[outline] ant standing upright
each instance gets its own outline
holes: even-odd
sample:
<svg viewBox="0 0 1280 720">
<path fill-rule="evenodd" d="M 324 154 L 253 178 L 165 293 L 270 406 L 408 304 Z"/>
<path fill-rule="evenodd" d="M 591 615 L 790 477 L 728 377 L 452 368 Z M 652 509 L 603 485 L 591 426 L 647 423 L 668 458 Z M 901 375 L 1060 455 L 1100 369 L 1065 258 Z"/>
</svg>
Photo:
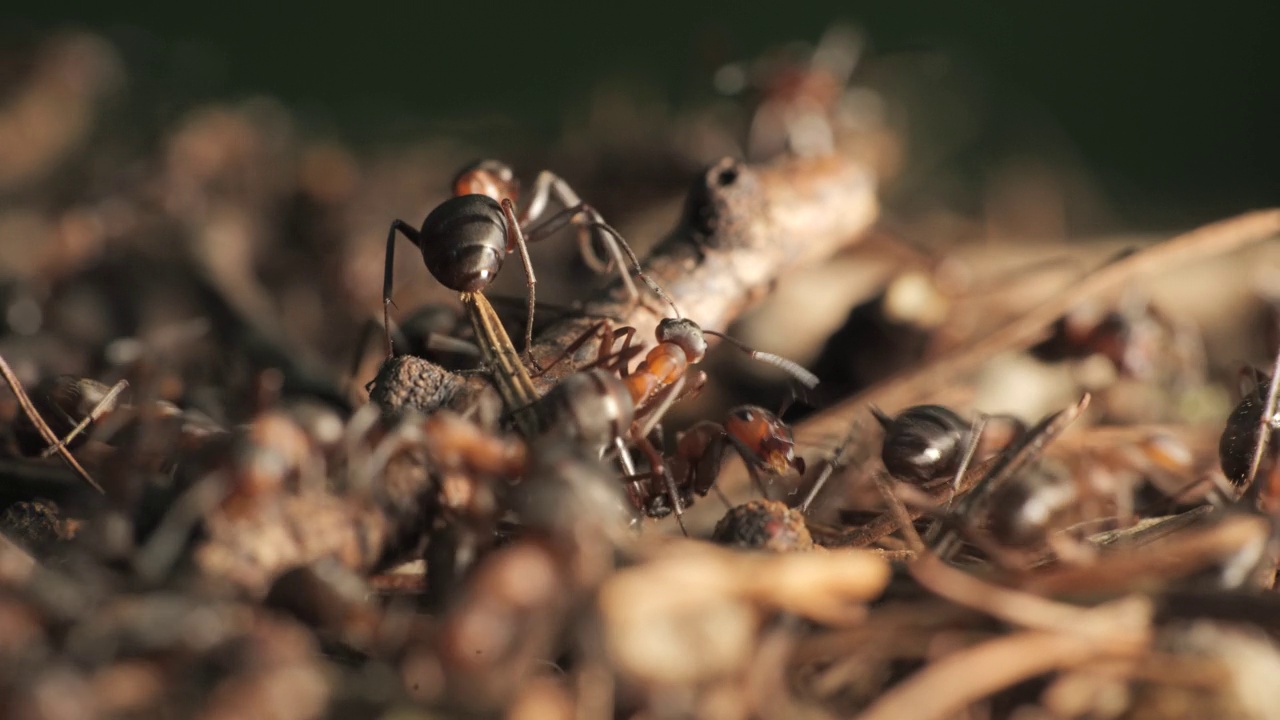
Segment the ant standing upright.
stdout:
<svg viewBox="0 0 1280 720">
<path fill-rule="evenodd" d="M 582 202 L 565 181 L 546 170 L 538 176 L 528 205 L 521 214 L 516 213 L 517 184 L 510 166 L 488 159 L 463 170 L 453 181 L 453 196 L 435 208 L 418 229 L 399 219 L 392 221 L 387 238 L 383 298 L 388 354 L 395 354 L 391 338 L 389 310 L 392 294 L 395 236 L 399 232 L 420 248 L 426 268 L 446 287 L 459 293 L 473 325 L 485 359 L 495 372 L 498 388 L 522 432 L 529 438 L 541 430 L 533 384 L 494 310 L 481 293 L 492 283 L 508 254 L 519 253 L 527 280 L 527 312 L 524 355 L 536 368 L 531 352 L 536 280 L 527 247 L 570 224 L 578 225 L 584 254 L 589 254 L 590 230 L 601 231 L 632 298 L 639 301 L 639 293 L 624 267 L 623 257 L 650 288 L 670 304 L 665 292 L 642 271 L 637 258 L 620 234 L 604 222 L 592 207 Z M 543 215 L 552 195 L 567 207 L 532 228 L 528 226 Z"/>
</svg>

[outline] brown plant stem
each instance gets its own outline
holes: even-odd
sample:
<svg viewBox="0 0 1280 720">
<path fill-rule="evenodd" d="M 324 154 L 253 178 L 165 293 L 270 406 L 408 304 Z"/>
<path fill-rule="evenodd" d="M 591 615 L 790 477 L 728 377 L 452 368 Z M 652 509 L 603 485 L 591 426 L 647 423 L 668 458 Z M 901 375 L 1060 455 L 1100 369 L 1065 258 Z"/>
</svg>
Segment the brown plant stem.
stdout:
<svg viewBox="0 0 1280 720">
<path fill-rule="evenodd" d="M 4 358 L 0 356 L 0 374 L 13 393 L 24 412 L 49 446 L 56 449 L 57 453 L 70 468 L 83 480 L 102 495 L 106 493 L 70 452 L 51 429 L 35 407 L 16 375 Z"/>
</svg>

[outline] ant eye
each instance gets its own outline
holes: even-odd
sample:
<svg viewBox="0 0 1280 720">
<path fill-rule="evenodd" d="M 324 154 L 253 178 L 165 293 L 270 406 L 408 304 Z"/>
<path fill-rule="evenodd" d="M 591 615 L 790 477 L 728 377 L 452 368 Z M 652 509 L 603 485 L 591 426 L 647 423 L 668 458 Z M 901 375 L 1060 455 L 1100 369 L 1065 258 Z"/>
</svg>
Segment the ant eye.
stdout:
<svg viewBox="0 0 1280 720">
<path fill-rule="evenodd" d="M 754 412 L 748 409 L 738 409 L 733 412 L 734 419 L 746 422 L 752 422 L 755 418 Z"/>
</svg>

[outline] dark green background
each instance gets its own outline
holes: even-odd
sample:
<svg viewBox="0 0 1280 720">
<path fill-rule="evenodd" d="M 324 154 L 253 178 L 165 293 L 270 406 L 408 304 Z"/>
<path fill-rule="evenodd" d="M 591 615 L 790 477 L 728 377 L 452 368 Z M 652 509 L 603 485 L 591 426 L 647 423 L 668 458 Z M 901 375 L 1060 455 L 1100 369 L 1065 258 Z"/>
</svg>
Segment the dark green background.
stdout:
<svg viewBox="0 0 1280 720">
<path fill-rule="evenodd" d="M 747 57 L 780 41 L 816 39 L 832 20 L 852 20 L 866 30 L 879 56 L 939 49 L 964 59 L 980 79 L 993 121 L 987 133 L 1002 133 L 1001 119 L 1031 112 L 1051 119 L 1128 217 L 1174 224 L 1275 202 L 1280 190 L 1280 49 L 1280 2 L 1252 2 L 868 2 L 706 3 L 654 0 L 643 3 L 422 3 L 409 10 L 355 2 L 339 10 L 302 4 L 80 3 L 0 11 L 8 42 L 22 42 L 67 25 L 96 29 L 122 42 L 130 61 L 175 109 L 199 97 L 234 97 L 260 91 L 281 97 L 313 123 L 360 143 L 393 140 L 424 129 L 493 127 L 496 132 L 523 132 L 530 139 L 554 137 L 567 108 L 581 107 L 592 88 L 620 78 L 650 82 L 676 104 L 707 94 L 709 70 L 723 60 Z"/>
</svg>

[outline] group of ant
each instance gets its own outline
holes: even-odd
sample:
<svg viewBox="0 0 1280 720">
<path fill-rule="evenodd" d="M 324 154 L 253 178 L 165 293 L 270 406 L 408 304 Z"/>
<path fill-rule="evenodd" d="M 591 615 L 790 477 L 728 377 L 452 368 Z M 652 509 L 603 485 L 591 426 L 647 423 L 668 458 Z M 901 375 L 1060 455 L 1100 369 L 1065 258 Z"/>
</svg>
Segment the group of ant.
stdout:
<svg viewBox="0 0 1280 720">
<path fill-rule="evenodd" d="M 725 455 L 731 447 L 741 456 L 759 492 L 768 498 L 766 479 L 806 471 L 789 427 L 773 412 L 751 404 L 732 409 L 723 424 L 705 420 L 677 436 L 673 456 L 663 456 L 660 422 L 672 404 L 699 391 L 707 378 L 696 366 L 707 355 L 707 335 L 722 337 L 755 358 L 781 368 L 808 390 L 816 386 L 819 379 L 790 360 L 754 350 L 681 316 L 674 302 L 644 271 L 628 243 L 561 179 L 546 170 L 539 175 L 527 204 L 518 212 L 518 184 L 511 168 L 497 161 L 483 161 L 463 170 L 453 183 L 453 196 L 429 213 L 419 229 L 396 219 L 388 232 L 383 301 L 388 353 L 394 354 L 390 316 L 395 235 L 402 234 L 417 246 L 430 273 L 447 288 L 461 293 L 479 344 L 518 428 L 528 437 L 555 432 L 602 458 L 616 460 L 634 511 L 657 519 L 674 513 L 682 529 L 684 508 L 713 490 Z M 633 274 L 669 306 L 674 317 L 665 317 L 657 324 L 656 344 L 633 369 L 635 327 L 613 328 L 608 320 L 596 323 L 543 366 L 532 355 L 536 279 L 527 246 L 570 226 L 576 228 L 583 258 L 599 271 L 616 265 L 631 302 L 643 302 Z M 1003 421 L 1011 432 L 999 452 L 1015 456 L 1020 448 L 1038 447 L 1061 429 L 1028 428 L 1013 417 L 981 415 L 971 422 L 942 405 L 919 405 L 889 416 L 872 409 L 885 434 L 881 455 L 886 472 L 897 480 L 931 490 L 950 480 L 953 496 L 973 461 L 988 424 Z M 517 252 L 526 274 L 527 306 L 523 353 L 517 353 L 484 297 L 506 258 Z M 1009 539 L 1024 531 L 1029 517 L 1049 514 L 1078 499 L 1057 483 L 1042 482 L 1042 489 L 1011 500 Z M 561 380 L 544 398 L 534 394 L 530 378 L 542 375 L 592 341 L 599 342 L 595 360 Z M 613 262 L 606 263 L 596 256 L 592 242 L 599 237 Z M 648 472 L 638 472 L 630 451 L 634 448 L 648 461 Z M 829 472 L 815 485 L 800 509 L 807 512 Z M 564 208 L 548 215 L 552 198 Z"/>
<path fill-rule="evenodd" d="M 394 354 L 390 316 L 395 239 L 401 233 L 418 247 L 428 270 L 445 287 L 460 293 L 487 365 L 517 427 L 529 439 L 552 432 L 602 458 L 616 458 L 626 483 L 627 496 L 637 511 L 658 519 L 674 512 L 683 529 L 683 512 L 695 497 L 710 493 L 725 453 L 732 447 L 746 462 L 761 492 L 767 493 L 762 474 L 804 473 L 804 461 L 796 455 L 791 431 L 774 412 L 753 405 L 734 408 L 723 423 L 705 421 L 678 435 L 675 457 L 669 462 L 663 455 L 660 421 L 673 404 L 700 391 L 707 376 L 694 367 L 706 357 L 708 335 L 724 338 L 753 357 L 783 369 L 806 388 L 815 388 L 818 379 L 793 361 L 753 349 L 680 315 L 674 301 L 646 274 L 624 238 L 610 226 L 561 179 L 546 170 L 538 176 L 528 203 L 517 212 L 518 184 L 510 167 L 488 159 L 463 170 L 453 183 L 453 196 L 431 211 L 418 229 L 396 219 L 388 232 L 383 300 L 388 353 Z M 613 327 L 607 319 L 595 324 L 543 366 L 532 355 L 536 279 L 527 246 L 570 226 L 576 226 L 584 259 L 599 270 L 610 266 L 594 255 L 592 239 L 599 237 L 619 271 L 631 302 L 643 302 L 631 272 L 670 307 L 674 316 L 661 318 L 656 329 L 656 344 L 634 368 L 628 366 L 640 348 L 633 346 L 635 327 Z M 523 353 L 517 353 L 483 294 L 494 280 L 505 258 L 513 252 L 520 256 L 526 277 L 527 307 Z M 593 340 L 599 343 L 595 361 L 562 379 L 544 398 L 534 394 L 531 378 L 542 375 Z M 650 467 L 646 474 L 637 471 L 630 449 L 642 452 Z M 564 208 L 548 216 L 549 200 L 554 198 Z"/>
<path fill-rule="evenodd" d="M 397 219 L 388 232 L 383 300 L 387 350 L 394 355 L 390 314 L 395 236 L 403 233 L 421 250 L 425 266 L 445 286 L 461 294 L 488 370 L 503 392 L 507 412 L 526 440 L 548 437 L 618 465 L 618 477 L 636 514 L 657 519 L 674 514 L 682 529 L 685 508 L 714 490 L 729 504 L 715 483 L 730 449 L 742 457 L 759 494 L 769 498 L 768 481 L 807 470 L 789 427 L 774 412 L 751 404 L 733 408 L 723 422 L 702 421 L 676 436 L 672 454 L 665 454 L 661 422 L 672 405 L 699 392 L 708 378 L 697 366 L 706 357 L 709 335 L 722 338 L 752 356 L 782 369 L 808 390 L 818 385 L 817 377 L 790 360 L 750 348 L 681 316 L 674 302 L 644 271 L 628 243 L 562 180 L 549 172 L 539 175 L 528 203 L 517 213 L 518 185 L 509 166 L 486 160 L 464 170 L 454 182 L 454 195 L 431 212 L 418 230 Z M 984 500 L 987 534 L 1008 547 L 1045 541 L 1053 517 L 1070 511 L 1083 500 L 1075 484 L 1055 473 L 1035 472 L 1027 464 L 1062 428 L 1062 422 L 1027 427 L 1015 417 L 980 414 L 970 421 L 943 405 L 916 405 L 891 416 L 871 408 L 883 432 L 880 456 L 888 477 L 931 493 L 943 488 L 942 521 L 932 527 L 964 527 L 977 500 Z M 633 344 L 637 329 L 598 321 L 542 365 L 532 355 L 535 280 L 527 246 L 570 226 L 576 228 L 582 253 L 598 271 L 617 266 L 631 301 L 643 302 L 632 273 L 666 303 L 674 314 L 657 322 L 656 345 L 632 368 L 640 349 Z M 1278 415 L 1271 380 L 1260 374 L 1226 423 L 1219 450 L 1222 473 L 1238 493 L 1246 488 L 1261 501 L 1275 502 Z M 50 419 L 56 443 L 21 424 L 15 430 L 20 443 L 48 454 L 76 446 L 88 425 L 115 411 L 123 382 L 112 389 L 84 379 L 62 378 L 37 393 L 38 413 Z M 522 257 L 528 290 L 523 352 L 517 352 L 484 295 L 512 251 Z M 594 360 L 562 378 L 544 397 L 536 395 L 531 378 L 541 376 L 595 340 L 598 344 Z M 826 463 L 799 510 L 806 514 L 839 462 L 840 449 Z M 1182 452 L 1157 437 L 1140 448 L 1158 465 Z M 1109 322 L 1104 347 L 1113 350 L 1122 337 Z M 597 237 L 613 261 L 607 264 L 593 253 Z M 993 478 L 1004 479 L 998 494 L 981 491 Z M 989 442 L 992 427 L 1004 425 L 1004 441 Z M 984 477 L 961 488 L 971 469 Z M 638 471 L 632 450 L 643 456 L 648 467 Z M 564 207 L 556 213 L 546 212 L 552 198 Z M 949 499 L 967 491 L 967 495 L 953 508 Z"/>
<path fill-rule="evenodd" d="M 709 335 L 722 338 L 753 357 L 781 368 L 808 390 L 818 385 L 818 378 L 790 360 L 753 349 L 684 317 L 659 285 L 647 276 L 627 242 L 562 180 L 549 172 L 539 175 L 528 203 L 517 213 L 518 186 L 510 167 L 486 160 L 464 170 L 454 182 L 454 195 L 431 212 L 418 230 L 397 219 L 388 233 L 384 286 L 384 323 L 388 352 L 395 353 L 390 315 L 395 236 L 402 233 L 420 249 L 427 268 L 445 286 L 461 294 L 488 370 L 503 392 L 507 413 L 527 441 L 543 437 L 617 464 L 619 479 L 636 516 L 662 518 L 673 514 L 683 530 L 684 509 L 714 490 L 729 504 L 715 484 L 728 451 L 741 456 L 760 495 L 769 498 L 768 481 L 807 470 L 790 430 L 777 413 L 751 404 L 733 408 L 723 422 L 703 421 L 676 435 L 673 452 L 665 453 L 661 422 L 672 405 L 699 392 L 708 378 L 697 366 L 706 357 Z M 1057 516 L 1069 517 L 1085 499 L 1075 482 L 1059 473 L 1037 471 L 1030 463 L 1063 428 L 1062 412 L 1030 428 L 1011 416 L 979 414 L 970 420 L 941 405 L 917 405 L 889 415 L 870 408 L 883 433 L 880 456 L 886 476 L 943 500 L 927 511 L 940 516 L 930 529 L 934 547 L 945 547 L 939 528 L 974 539 L 972 515 L 985 516 L 985 534 L 1006 548 L 1044 543 Z M 643 302 L 633 274 L 669 306 L 673 315 L 657 322 L 655 346 L 633 368 L 636 329 L 599 321 L 541 365 L 532 355 L 535 280 L 527 246 L 570 226 L 577 229 L 582 253 L 598 271 L 618 266 L 631 301 Z M 1280 504 L 1275 457 L 1280 454 L 1276 392 L 1269 378 L 1259 373 L 1225 425 L 1218 452 L 1229 495 L 1246 492 L 1260 503 Z M 61 453 L 83 441 L 87 426 L 118 410 L 121 382 L 112 389 L 89 380 L 65 377 L 36 390 L 36 412 L 49 419 L 51 440 L 20 422 L 14 431 L 28 452 Z M 523 352 L 517 352 L 484 295 L 507 255 L 518 252 L 526 272 L 528 293 Z M 594 341 L 598 343 L 594 360 L 562 378 L 544 397 L 536 395 L 531 378 L 541 376 Z M 1185 448 L 1170 447 L 1170 438 L 1153 438 L 1138 444 L 1153 465 L 1170 466 L 1169 459 L 1186 455 Z M 1085 342 L 1081 352 L 1124 347 L 1122 325 L 1109 320 L 1087 338 L 1105 337 L 1106 343 Z M 798 510 L 806 514 L 840 462 L 841 448 L 825 464 Z M 613 261 L 607 264 L 593 253 L 597 237 Z M 1177 472 L 1190 472 L 1189 461 L 1174 461 Z M 565 207 L 548 215 L 552 199 Z M 632 450 L 648 465 L 639 471 Z M 1111 352 L 1119 369 L 1124 355 Z M 161 414 L 179 415 L 175 407 Z"/>
</svg>

